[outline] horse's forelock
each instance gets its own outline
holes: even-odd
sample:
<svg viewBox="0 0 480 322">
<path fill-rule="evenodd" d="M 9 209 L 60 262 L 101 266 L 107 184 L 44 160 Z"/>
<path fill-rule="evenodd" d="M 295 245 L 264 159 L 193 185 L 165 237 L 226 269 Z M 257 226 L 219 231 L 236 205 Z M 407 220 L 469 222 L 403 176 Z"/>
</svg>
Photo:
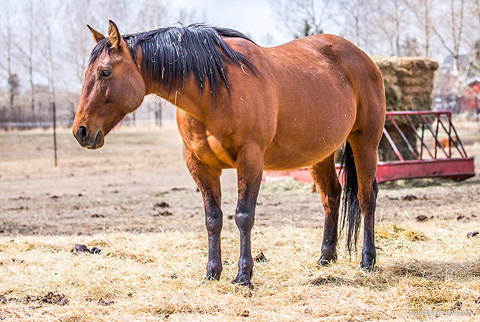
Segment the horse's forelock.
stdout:
<svg viewBox="0 0 480 322">
<path fill-rule="evenodd" d="M 100 40 L 93 49 L 89 60 L 89 66 L 91 66 L 98 58 L 103 52 L 109 52 L 111 45 L 111 44 L 108 38 L 103 38 L 105 39 Z"/>
</svg>

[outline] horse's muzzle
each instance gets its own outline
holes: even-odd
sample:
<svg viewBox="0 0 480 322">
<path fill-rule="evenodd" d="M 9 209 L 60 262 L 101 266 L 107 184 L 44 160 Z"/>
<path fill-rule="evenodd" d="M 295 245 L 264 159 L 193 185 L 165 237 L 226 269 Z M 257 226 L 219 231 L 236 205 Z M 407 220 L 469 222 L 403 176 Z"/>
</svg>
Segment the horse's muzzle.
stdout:
<svg viewBox="0 0 480 322">
<path fill-rule="evenodd" d="M 101 130 L 98 131 L 95 136 L 90 135 L 89 131 L 88 130 L 85 126 L 80 126 L 76 132 L 74 130 L 74 136 L 82 147 L 90 149 L 97 149 L 103 146 L 104 141 L 103 138 L 103 134 Z"/>
</svg>

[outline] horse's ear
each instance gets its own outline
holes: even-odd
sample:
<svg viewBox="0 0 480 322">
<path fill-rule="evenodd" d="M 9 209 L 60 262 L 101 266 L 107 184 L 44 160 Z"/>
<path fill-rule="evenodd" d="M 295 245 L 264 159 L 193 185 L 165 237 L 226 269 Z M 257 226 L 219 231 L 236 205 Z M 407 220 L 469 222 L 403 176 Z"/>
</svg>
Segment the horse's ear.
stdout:
<svg viewBox="0 0 480 322">
<path fill-rule="evenodd" d="M 89 29 L 91 33 L 92 34 L 95 41 L 97 43 L 101 40 L 105 38 L 105 36 L 101 33 L 95 30 L 91 27 L 88 24 L 87 26 Z"/>
<path fill-rule="evenodd" d="M 117 48 L 121 47 L 125 45 L 125 43 L 116 25 L 113 21 L 109 20 L 109 24 L 108 33 L 109 39 L 112 45 L 112 47 Z"/>
</svg>

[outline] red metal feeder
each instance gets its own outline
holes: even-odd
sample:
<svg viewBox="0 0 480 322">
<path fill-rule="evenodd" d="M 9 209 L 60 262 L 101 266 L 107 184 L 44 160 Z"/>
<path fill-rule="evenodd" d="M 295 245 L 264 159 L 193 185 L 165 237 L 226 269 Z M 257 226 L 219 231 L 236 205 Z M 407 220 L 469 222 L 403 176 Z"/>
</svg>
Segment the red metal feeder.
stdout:
<svg viewBox="0 0 480 322">
<path fill-rule="evenodd" d="M 376 176 L 378 183 L 403 179 L 426 178 L 446 178 L 460 181 L 475 176 L 474 157 L 468 157 L 466 152 L 451 119 L 451 111 L 404 111 L 402 112 L 387 112 L 386 116 L 402 139 L 408 148 L 408 152 L 401 153 L 388 130 L 384 128 L 384 135 L 399 160 L 383 161 L 378 163 Z M 281 177 L 291 177 L 298 181 L 312 183 L 312 178 L 307 168 L 288 171 L 263 171 L 263 183 Z M 419 151 L 413 147 L 399 125 L 399 121 L 409 126 L 419 142 Z M 337 164 L 337 173 L 340 168 Z"/>
</svg>

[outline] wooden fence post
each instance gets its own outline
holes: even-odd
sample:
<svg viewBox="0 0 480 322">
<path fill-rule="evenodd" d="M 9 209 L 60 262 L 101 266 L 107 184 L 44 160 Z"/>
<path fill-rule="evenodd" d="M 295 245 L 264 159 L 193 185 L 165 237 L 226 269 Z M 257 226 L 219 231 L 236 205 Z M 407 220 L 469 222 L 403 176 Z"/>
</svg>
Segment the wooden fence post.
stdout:
<svg viewBox="0 0 480 322">
<path fill-rule="evenodd" d="M 54 161 L 55 167 L 58 165 L 57 160 L 57 144 L 56 125 L 56 109 L 55 102 L 52 102 L 52 108 L 53 114 L 52 112 L 53 124 L 53 135 L 54 153 Z"/>
</svg>

